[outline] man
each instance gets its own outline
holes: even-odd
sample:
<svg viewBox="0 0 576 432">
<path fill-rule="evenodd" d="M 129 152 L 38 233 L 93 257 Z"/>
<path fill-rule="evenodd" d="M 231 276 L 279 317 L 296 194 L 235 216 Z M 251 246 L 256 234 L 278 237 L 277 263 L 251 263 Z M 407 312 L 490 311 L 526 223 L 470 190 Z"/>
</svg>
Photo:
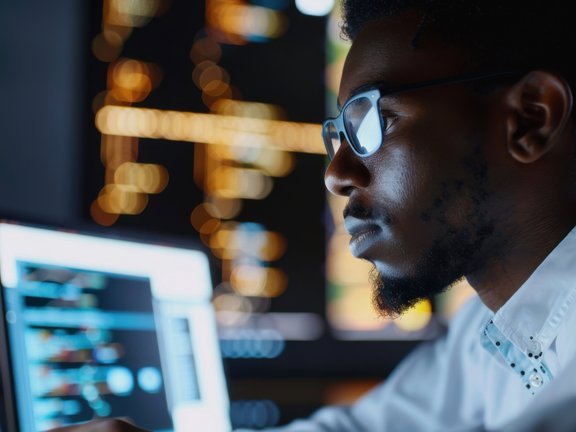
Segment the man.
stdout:
<svg viewBox="0 0 576 432">
<path fill-rule="evenodd" d="M 576 76 L 569 57 L 574 51 L 574 26 L 566 7 L 560 1 L 432 0 L 347 0 L 344 4 L 344 33 L 354 40 L 344 68 L 339 97 L 340 116 L 324 123 L 324 134 L 331 161 L 325 180 L 329 191 L 349 198 L 344 215 L 353 254 L 374 264 L 374 302 L 384 315 L 398 315 L 421 299 L 435 295 L 464 276 L 479 294 L 458 313 L 445 337 L 421 346 L 405 359 L 387 381 L 349 408 L 329 407 L 279 430 L 289 432 L 323 431 L 427 431 L 528 430 L 532 427 L 553 427 L 576 395 L 576 346 L 576 170 L 572 82 Z"/>
</svg>

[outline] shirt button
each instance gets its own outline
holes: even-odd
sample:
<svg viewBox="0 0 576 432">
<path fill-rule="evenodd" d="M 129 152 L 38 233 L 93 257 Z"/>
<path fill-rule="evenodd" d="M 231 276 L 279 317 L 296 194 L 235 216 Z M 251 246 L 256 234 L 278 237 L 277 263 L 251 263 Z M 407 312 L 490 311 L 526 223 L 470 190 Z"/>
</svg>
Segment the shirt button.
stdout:
<svg viewBox="0 0 576 432">
<path fill-rule="evenodd" d="M 541 345 L 538 341 L 531 341 L 528 346 L 528 354 L 532 354 L 534 356 L 538 355 L 542 352 Z"/>
<path fill-rule="evenodd" d="M 530 375 L 529 379 L 531 386 L 536 388 L 540 387 L 543 383 L 543 379 L 541 375 L 538 373 L 535 372 Z"/>
</svg>

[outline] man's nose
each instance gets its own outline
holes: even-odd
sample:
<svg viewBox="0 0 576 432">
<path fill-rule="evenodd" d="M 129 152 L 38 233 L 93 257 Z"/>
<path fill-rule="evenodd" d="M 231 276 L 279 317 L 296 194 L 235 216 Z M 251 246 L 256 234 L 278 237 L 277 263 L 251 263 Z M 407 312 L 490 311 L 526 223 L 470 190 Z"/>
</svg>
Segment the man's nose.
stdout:
<svg viewBox="0 0 576 432">
<path fill-rule="evenodd" d="M 370 182 L 370 175 L 368 170 L 361 159 L 352 150 L 347 142 L 343 142 L 330 163 L 325 173 L 325 185 L 330 192 L 336 195 L 349 196 L 354 189 L 363 188 L 367 187 Z"/>
</svg>

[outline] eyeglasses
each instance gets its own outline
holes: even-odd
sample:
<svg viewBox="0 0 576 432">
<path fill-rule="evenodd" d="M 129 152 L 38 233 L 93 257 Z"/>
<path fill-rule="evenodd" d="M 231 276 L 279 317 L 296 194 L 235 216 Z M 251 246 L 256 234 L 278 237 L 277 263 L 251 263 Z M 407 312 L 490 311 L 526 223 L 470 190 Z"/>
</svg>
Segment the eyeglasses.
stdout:
<svg viewBox="0 0 576 432">
<path fill-rule="evenodd" d="M 344 138 L 348 142 L 355 154 L 361 157 L 366 157 L 375 153 L 384 144 L 385 132 L 388 126 L 388 119 L 381 112 L 378 105 L 382 97 L 436 86 L 462 83 L 523 75 L 521 71 L 508 71 L 477 75 L 464 75 L 452 78 L 433 80 L 411 84 L 395 86 L 389 86 L 374 84 L 366 86 L 367 90 L 358 89 L 357 93 L 344 104 L 336 118 L 330 118 L 324 121 L 322 131 L 324 142 L 328 154 L 331 160 L 342 144 Z"/>
</svg>

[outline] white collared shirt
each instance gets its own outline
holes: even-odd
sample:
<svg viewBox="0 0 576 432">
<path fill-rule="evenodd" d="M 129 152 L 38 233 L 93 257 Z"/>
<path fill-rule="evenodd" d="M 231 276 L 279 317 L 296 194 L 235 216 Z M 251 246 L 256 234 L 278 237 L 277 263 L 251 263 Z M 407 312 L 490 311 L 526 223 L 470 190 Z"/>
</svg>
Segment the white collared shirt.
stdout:
<svg viewBox="0 0 576 432">
<path fill-rule="evenodd" d="M 435 341 L 423 344 L 404 359 L 388 379 L 350 407 L 329 407 L 321 409 L 308 419 L 296 421 L 287 426 L 270 430 L 281 432 L 314 432 L 443 431 L 516 430 L 513 424 L 521 422 L 524 428 L 529 428 L 531 412 L 550 404 L 556 404 L 576 396 L 576 228 L 569 233 L 511 298 L 494 314 L 476 297 L 472 298 L 455 317 L 446 335 Z M 563 378 L 554 380 L 559 374 Z"/>
</svg>

